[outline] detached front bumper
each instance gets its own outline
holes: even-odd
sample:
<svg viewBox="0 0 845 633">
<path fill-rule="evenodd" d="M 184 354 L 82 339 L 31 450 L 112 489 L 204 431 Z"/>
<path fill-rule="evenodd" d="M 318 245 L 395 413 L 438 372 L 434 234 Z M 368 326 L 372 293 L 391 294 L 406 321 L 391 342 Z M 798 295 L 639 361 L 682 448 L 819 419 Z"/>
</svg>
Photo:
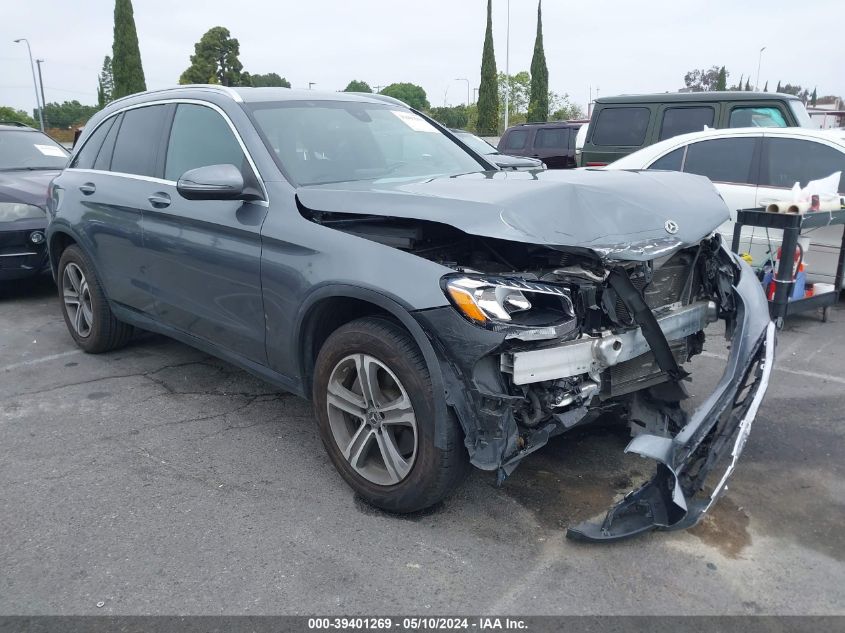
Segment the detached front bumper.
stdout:
<svg viewBox="0 0 845 633">
<path fill-rule="evenodd" d="M 775 328 L 769 317 L 767 303 L 758 280 L 748 265 L 735 257 L 741 271 L 734 289 L 736 316 L 726 368 L 715 390 L 689 418 L 685 426 L 673 437 L 645 434 L 637 435 L 625 450 L 657 461 L 657 470 L 652 479 L 611 508 L 601 522 L 588 521 L 570 528 L 566 535 L 572 539 L 590 541 L 609 541 L 621 539 L 655 529 L 668 530 L 683 529 L 695 525 L 725 489 L 727 480 L 733 472 L 767 388 L 774 358 Z"/>
</svg>

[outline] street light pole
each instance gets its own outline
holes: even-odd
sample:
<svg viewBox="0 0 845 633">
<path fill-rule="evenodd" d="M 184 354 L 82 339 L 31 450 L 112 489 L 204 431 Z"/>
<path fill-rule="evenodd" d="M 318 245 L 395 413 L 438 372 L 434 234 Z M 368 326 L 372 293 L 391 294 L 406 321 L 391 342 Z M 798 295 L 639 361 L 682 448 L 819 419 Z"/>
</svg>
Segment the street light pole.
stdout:
<svg viewBox="0 0 845 633">
<path fill-rule="evenodd" d="M 767 46 L 763 46 L 759 51 L 757 75 L 755 83 L 755 90 L 759 91 L 759 86 L 760 72 L 762 56 L 763 51 L 766 50 Z"/>
<path fill-rule="evenodd" d="M 505 131 L 509 126 L 509 100 L 510 86 L 509 63 L 509 47 L 510 25 L 510 0 L 507 0 L 507 20 L 506 43 L 506 80 L 504 112 L 504 125 Z"/>
<path fill-rule="evenodd" d="M 42 59 L 37 59 L 36 62 L 38 70 L 38 78 L 40 87 L 41 99 L 42 108 L 46 106 L 46 99 L 44 90 L 42 72 L 41 68 L 41 64 L 46 62 Z"/>
<path fill-rule="evenodd" d="M 20 38 L 13 41 L 16 43 L 25 42 L 28 50 L 29 57 L 33 81 L 35 92 L 37 109 L 39 114 L 40 128 L 42 132 L 44 131 L 43 108 L 39 98 L 38 86 L 36 80 L 35 70 L 29 42 L 27 38 Z"/>
<path fill-rule="evenodd" d="M 469 79 L 465 78 L 457 78 L 454 80 L 459 81 L 465 81 L 467 85 L 467 107 L 469 107 L 471 102 L 470 101 L 470 94 L 471 88 Z"/>
<path fill-rule="evenodd" d="M 308 90 L 312 90 L 313 86 L 316 85 L 316 82 L 308 82 Z"/>
</svg>

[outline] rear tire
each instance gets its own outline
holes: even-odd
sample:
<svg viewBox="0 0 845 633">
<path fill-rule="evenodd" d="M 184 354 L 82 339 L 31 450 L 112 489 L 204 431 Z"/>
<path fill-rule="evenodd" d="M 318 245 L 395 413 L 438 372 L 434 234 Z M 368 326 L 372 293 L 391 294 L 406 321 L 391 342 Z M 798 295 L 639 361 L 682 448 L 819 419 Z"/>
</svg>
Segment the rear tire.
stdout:
<svg viewBox="0 0 845 633">
<path fill-rule="evenodd" d="M 462 440 L 462 432 L 451 413 L 444 420 L 435 420 L 434 396 L 427 366 L 417 345 L 405 330 L 397 324 L 384 318 L 367 317 L 343 325 L 330 335 L 320 350 L 316 362 L 313 389 L 313 401 L 321 438 L 332 462 L 349 485 L 365 500 L 375 506 L 392 512 L 407 513 L 422 510 L 442 500 L 456 487 L 467 472 L 468 458 Z M 435 427 L 444 424 L 445 445 L 442 449 L 435 446 Z"/>
<path fill-rule="evenodd" d="M 78 346 L 88 353 L 102 353 L 124 346 L 132 336 L 132 327 L 117 320 L 114 316 L 92 266 L 82 250 L 77 245 L 71 245 L 64 250 L 59 262 L 57 280 L 59 298 L 62 303 L 62 312 L 70 334 Z"/>
</svg>

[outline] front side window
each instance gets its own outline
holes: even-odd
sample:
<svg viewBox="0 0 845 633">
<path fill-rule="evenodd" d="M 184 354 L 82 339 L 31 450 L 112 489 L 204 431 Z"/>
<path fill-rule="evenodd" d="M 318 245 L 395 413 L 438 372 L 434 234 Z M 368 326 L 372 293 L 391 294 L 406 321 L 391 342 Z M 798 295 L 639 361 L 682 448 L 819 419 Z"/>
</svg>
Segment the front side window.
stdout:
<svg viewBox="0 0 845 633">
<path fill-rule="evenodd" d="M 650 109 L 643 107 L 620 107 L 618 108 L 605 108 L 601 110 L 595 124 L 595 130 L 592 134 L 592 144 L 602 146 L 640 146 L 644 142 L 650 118 Z"/>
<path fill-rule="evenodd" d="M 684 172 L 702 175 L 715 182 L 750 184 L 754 183 L 751 173 L 756 138 L 725 138 L 711 140 L 690 144 L 687 148 L 686 159 L 684 163 Z"/>
<path fill-rule="evenodd" d="M 244 162 L 244 154 L 233 132 L 222 116 L 212 108 L 193 104 L 179 104 L 174 117 L 167 149 L 164 179 L 176 181 L 187 171 L 201 167 L 222 164 L 231 164 L 241 169 Z"/>
<path fill-rule="evenodd" d="M 17 169 L 38 170 L 47 170 L 62 169 L 67 163 L 69 154 L 64 148 L 42 133 L 30 130 L 9 130 L 0 132 L 0 170 L 13 170 Z"/>
<path fill-rule="evenodd" d="M 567 148 L 569 132 L 568 128 L 542 128 L 536 132 L 535 143 L 535 149 L 556 149 L 563 150 Z"/>
<path fill-rule="evenodd" d="M 268 148 L 275 156 L 283 170 L 296 184 L 303 185 L 394 178 L 415 178 L 483 171 L 481 163 L 459 145 L 421 117 L 407 110 L 385 104 L 321 101 L 287 101 L 252 104 L 251 112 Z"/>
<path fill-rule="evenodd" d="M 714 119 L 714 107 L 709 107 L 668 108 L 664 111 L 659 138 L 659 140 L 662 140 L 686 133 L 703 130 L 705 126 L 712 127 Z"/>
<path fill-rule="evenodd" d="M 157 175 L 156 170 L 160 141 L 166 116 L 165 106 L 161 105 L 140 107 L 128 110 L 124 112 L 114 149 L 111 164 L 111 171 L 128 174 L 133 174 L 152 177 Z"/>
<path fill-rule="evenodd" d="M 733 108 L 730 115 L 729 128 L 746 127 L 788 127 L 787 123 L 779 109 L 775 107 L 747 107 L 743 106 Z"/>
<path fill-rule="evenodd" d="M 839 193 L 845 193 L 845 153 L 823 144 L 799 139 L 769 138 L 765 141 L 767 145 L 767 157 L 764 163 L 765 168 L 761 176 L 761 185 L 775 187 L 791 188 L 798 181 L 803 188 L 809 181 L 824 178 L 838 171 L 842 172 L 838 189 Z"/>
<path fill-rule="evenodd" d="M 528 137 L 528 130 L 514 130 L 508 134 L 505 140 L 505 145 L 504 149 L 509 150 L 521 150 L 525 148 Z"/>
</svg>

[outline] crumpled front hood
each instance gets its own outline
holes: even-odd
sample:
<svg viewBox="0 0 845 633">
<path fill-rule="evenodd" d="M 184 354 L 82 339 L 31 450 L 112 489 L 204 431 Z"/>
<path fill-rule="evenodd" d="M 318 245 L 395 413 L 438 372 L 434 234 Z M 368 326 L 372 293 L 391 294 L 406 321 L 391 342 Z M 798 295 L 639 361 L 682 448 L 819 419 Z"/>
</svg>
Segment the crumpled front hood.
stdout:
<svg viewBox="0 0 845 633">
<path fill-rule="evenodd" d="M 564 249 L 571 247 L 591 249 L 603 258 L 622 260 L 649 260 L 698 242 L 730 217 L 726 205 L 708 179 L 696 175 L 658 171 L 587 170 L 561 171 L 518 171 L 477 173 L 412 181 L 393 179 L 307 186 L 298 188 L 297 196 L 301 204 L 310 210 L 426 220 L 450 225 L 468 234 Z"/>
<path fill-rule="evenodd" d="M 0 171 L 0 202 L 13 202 L 34 205 L 45 209 L 49 182 L 59 174 L 61 170 L 17 170 L 15 171 Z"/>
</svg>

